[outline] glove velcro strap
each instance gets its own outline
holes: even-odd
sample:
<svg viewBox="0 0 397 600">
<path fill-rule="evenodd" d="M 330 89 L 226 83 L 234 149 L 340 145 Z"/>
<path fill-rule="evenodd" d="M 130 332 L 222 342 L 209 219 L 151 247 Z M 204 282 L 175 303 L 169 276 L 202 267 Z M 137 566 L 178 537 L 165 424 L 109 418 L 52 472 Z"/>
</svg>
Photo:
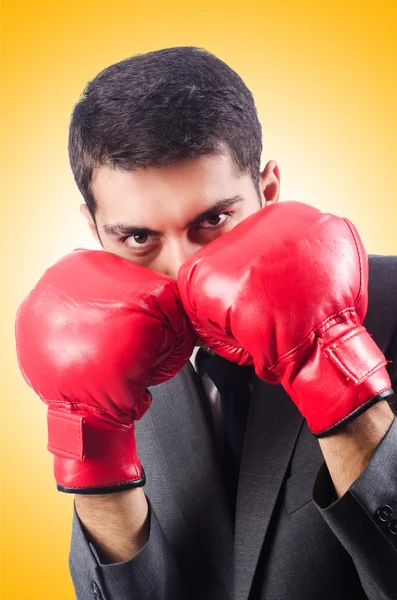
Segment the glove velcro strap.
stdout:
<svg viewBox="0 0 397 600">
<path fill-rule="evenodd" d="M 324 347 L 324 353 L 347 378 L 356 385 L 360 384 L 368 378 L 373 373 L 382 367 L 386 366 L 387 362 L 384 356 L 364 327 L 360 326 L 348 332 L 330 345 Z"/>
<path fill-rule="evenodd" d="M 80 414 L 54 410 L 49 408 L 47 413 L 48 435 L 48 443 L 47 447 L 50 452 L 58 456 L 68 458 L 73 458 L 77 460 L 85 460 L 83 431 L 84 417 Z"/>
</svg>

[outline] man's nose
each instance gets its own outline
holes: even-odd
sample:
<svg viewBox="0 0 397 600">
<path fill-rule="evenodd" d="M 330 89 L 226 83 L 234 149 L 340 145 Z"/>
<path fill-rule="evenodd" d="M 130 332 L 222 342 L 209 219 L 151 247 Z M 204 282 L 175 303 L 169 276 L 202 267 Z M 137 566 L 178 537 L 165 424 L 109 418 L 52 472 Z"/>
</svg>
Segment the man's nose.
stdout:
<svg viewBox="0 0 397 600">
<path fill-rule="evenodd" d="M 194 244 L 185 239 L 186 240 L 180 240 L 170 241 L 165 249 L 163 250 L 164 254 L 163 259 L 164 263 L 163 272 L 176 280 L 179 269 L 182 265 L 185 262 L 196 252 L 201 248 L 202 245 Z"/>
</svg>

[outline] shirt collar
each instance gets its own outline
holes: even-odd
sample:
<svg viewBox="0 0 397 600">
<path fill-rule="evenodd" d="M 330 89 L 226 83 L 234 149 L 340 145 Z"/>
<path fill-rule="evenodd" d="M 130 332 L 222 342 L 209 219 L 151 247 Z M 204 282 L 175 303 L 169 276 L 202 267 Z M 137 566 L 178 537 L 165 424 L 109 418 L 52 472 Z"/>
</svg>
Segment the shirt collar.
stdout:
<svg viewBox="0 0 397 600">
<path fill-rule="evenodd" d="M 192 354 L 190 358 L 190 361 L 193 367 L 197 374 L 198 374 L 198 367 L 196 361 L 197 354 L 200 349 L 200 346 L 195 346 Z"/>
</svg>

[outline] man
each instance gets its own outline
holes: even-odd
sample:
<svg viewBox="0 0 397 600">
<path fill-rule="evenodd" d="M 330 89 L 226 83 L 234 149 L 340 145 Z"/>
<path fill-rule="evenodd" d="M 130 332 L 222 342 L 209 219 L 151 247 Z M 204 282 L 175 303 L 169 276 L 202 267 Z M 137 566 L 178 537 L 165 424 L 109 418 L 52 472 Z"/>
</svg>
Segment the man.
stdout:
<svg viewBox="0 0 397 600">
<path fill-rule="evenodd" d="M 272 159 L 260 173 L 261 131 L 251 93 L 230 67 L 203 50 L 188 47 L 167 49 L 127 59 L 102 71 L 87 87 L 72 115 L 69 149 L 72 170 L 85 202 L 81 209 L 94 236 L 107 252 L 76 251 L 49 269 L 21 307 L 17 319 L 17 350 L 24 376 L 48 406 L 49 449 L 55 455 L 55 476 L 59 490 L 76 494 L 70 564 L 78 600 L 213 599 L 387 599 L 397 598 L 397 426 L 392 410 L 392 385 L 396 383 L 397 323 L 397 262 L 395 257 L 370 257 L 369 307 L 367 312 L 366 257 L 352 226 L 342 219 L 328 217 L 302 204 L 278 203 L 280 173 Z M 293 347 L 308 348 L 308 340 L 327 349 L 327 360 L 305 353 L 282 369 L 278 367 Z M 337 294 L 348 304 L 336 314 L 349 314 L 349 324 L 338 317 L 331 325 L 346 328 L 324 342 L 331 328 L 318 328 L 330 319 Z M 197 334 L 216 352 L 197 350 L 181 301 Z M 320 307 L 325 316 L 311 327 L 317 338 L 302 337 L 308 321 L 316 318 Z M 293 288 L 280 286 L 292 272 L 300 274 Z M 345 283 L 354 297 L 346 302 Z M 259 288 L 252 273 L 263 275 Z M 276 244 L 277 263 L 271 251 Z"/>
</svg>

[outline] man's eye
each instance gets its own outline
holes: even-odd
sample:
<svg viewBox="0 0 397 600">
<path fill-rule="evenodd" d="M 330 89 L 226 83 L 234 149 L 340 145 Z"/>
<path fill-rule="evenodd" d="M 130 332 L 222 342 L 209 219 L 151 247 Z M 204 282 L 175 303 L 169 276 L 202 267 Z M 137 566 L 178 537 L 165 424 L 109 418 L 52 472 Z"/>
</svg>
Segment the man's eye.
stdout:
<svg viewBox="0 0 397 600">
<path fill-rule="evenodd" d="M 131 236 L 137 244 L 143 244 L 147 242 L 149 237 L 150 236 L 146 233 L 138 233 Z"/>
<path fill-rule="evenodd" d="M 125 237 L 122 241 L 129 247 L 134 248 L 138 248 L 141 246 L 147 245 L 148 241 L 150 241 L 150 235 L 144 232 L 140 233 L 138 232 L 130 236 Z"/>
<path fill-rule="evenodd" d="M 220 214 L 214 215 L 202 221 L 199 225 L 199 229 L 208 229 L 216 227 L 222 225 L 228 218 L 230 216 L 229 213 L 222 213 Z"/>
</svg>

